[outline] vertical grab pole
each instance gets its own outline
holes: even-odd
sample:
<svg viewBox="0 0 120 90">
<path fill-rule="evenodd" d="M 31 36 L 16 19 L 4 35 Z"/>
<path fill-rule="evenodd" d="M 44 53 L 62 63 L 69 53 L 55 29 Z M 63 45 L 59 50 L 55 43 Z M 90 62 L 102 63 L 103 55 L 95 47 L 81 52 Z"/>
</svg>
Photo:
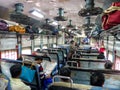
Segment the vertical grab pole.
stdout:
<svg viewBox="0 0 120 90">
<path fill-rule="evenodd" d="M 58 44 L 58 35 L 56 35 L 56 47 Z"/>
<path fill-rule="evenodd" d="M 112 59 L 113 63 L 115 60 L 115 50 L 116 38 L 114 36 L 113 43 L 113 48 L 112 52 L 113 58 L 112 57 L 113 61 Z"/>
<path fill-rule="evenodd" d="M 40 49 L 42 49 L 43 45 L 43 35 L 41 33 L 40 40 Z"/>
<path fill-rule="evenodd" d="M 109 47 L 108 49 L 109 39 L 109 34 L 107 37 L 106 48 L 106 56 L 108 61 L 109 49 L 108 51 Z"/>
<path fill-rule="evenodd" d="M 52 36 L 52 47 L 53 49 L 54 41 L 54 36 Z"/>
<path fill-rule="evenodd" d="M 51 36 L 47 35 L 47 47 L 49 48 L 50 45 L 48 44 L 50 44 L 49 39 L 49 37 Z"/>
<path fill-rule="evenodd" d="M 32 38 L 30 38 L 31 40 L 31 54 L 34 50 L 35 44 L 34 38 L 34 35 L 29 36 Z"/>
<path fill-rule="evenodd" d="M 18 57 L 17 58 L 21 56 L 22 52 L 22 35 L 21 34 L 17 34 L 17 38 L 18 50 L 17 49 L 18 53 L 17 51 Z"/>
</svg>

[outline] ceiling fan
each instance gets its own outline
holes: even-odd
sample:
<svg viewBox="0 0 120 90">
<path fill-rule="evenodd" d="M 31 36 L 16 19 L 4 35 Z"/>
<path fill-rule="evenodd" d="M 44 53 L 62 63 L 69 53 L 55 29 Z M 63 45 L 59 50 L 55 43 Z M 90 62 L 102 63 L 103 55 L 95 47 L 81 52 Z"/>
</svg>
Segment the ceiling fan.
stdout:
<svg viewBox="0 0 120 90">
<path fill-rule="evenodd" d="M 41 22 L 37 20 L 26 15 L 22 13 L 24 9 L 24 5 L 21 3 L 17 3 L 14 5 L 15 9 L 14 11 L 10 12 L 10 17 L 9 17 L 11 21 L 14 21 L 20 24 L 28 25 L 32 25 L 36 23 L 40 23 Z"/>
<path fill-rule="evenodd" d="M 64 13 L 65 13 L 63 8 L 59 8 L 58 11 L 58 16 L 57 16 L 53 18 L 57 21 L 67 21 L 67 19 L 64 15 Z"/>
<path fill-rule="evenodd" d="M 103 9 L 99 7 L 94 7 L 95 3 L 94 5 L 94 0 L 85 0 L 86 4 L 84 9 L 83 7 L 78 13 L 79 16 L 83 16 L 83 17 L 87 16 L 91 16 L 101 14 L 103 11 Z"/>
<path fill-rule="evenodd" d="M 65 27 L 70 28 L 74 28 L 75 26 L 76 25 L 72 25 L 72 20 L 70 18 L 68 25 Z"/>
</svg>

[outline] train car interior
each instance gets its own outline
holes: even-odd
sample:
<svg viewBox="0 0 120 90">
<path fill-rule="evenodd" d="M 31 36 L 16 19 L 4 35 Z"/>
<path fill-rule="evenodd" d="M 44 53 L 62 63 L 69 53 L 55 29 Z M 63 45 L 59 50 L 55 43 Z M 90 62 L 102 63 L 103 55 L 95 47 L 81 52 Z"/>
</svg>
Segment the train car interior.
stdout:
<svg viewBox="0 0 120 90">
<path fill-rule="evenodd" d="M 0 0 L 0 90 L 120 90 L 120 43 L 120 0 Z"/>
</svg>

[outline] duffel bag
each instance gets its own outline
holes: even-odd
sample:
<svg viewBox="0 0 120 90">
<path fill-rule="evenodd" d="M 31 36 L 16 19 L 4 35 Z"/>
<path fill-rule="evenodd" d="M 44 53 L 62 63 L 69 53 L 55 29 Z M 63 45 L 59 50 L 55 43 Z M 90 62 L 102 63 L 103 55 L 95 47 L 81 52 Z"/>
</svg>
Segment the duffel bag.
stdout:
<svg viewBox="0 0 120 90">
<path fill-rule="evenodd" d="M 105 10 L 103 15 L 102 18 L 102 27 L 104 30 L 108 30 L 108 29 L 112 28 L 112 27 L 117 25 L 120 24 L 120 2 L 113 2 L 111 6 L 112 7 L 110 7 L 106 10 Z"/>
<path fill-rule="evenodd" d="M 7 31 L 8 31 L 8 23 L 6 21 L 2 20 L 0 20 L 0 30 Z"/>
</svg>

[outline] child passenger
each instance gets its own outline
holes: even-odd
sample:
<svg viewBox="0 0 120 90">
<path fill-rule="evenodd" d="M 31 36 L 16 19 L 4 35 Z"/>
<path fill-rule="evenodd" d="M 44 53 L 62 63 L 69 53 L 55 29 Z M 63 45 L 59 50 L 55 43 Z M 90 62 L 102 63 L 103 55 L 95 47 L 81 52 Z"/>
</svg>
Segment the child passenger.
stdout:
<svg viewBox="0 0 120 90">
<path fill-rule="evenodd" d="M 12 78 L 10 79 L 10 83 L 12 90 L 31 90 L 31 88 L 22 82 L 20 78 L 19 80 L 19 77 L 21 73 L 21 71 L 22 69 L 20 64 L 16 64 L 16 65 L 11 66 L 10 71 Z"/>
<path fill-rule="evenodd" d="M 43 58 L 39 56 L 35 58 L 35 62 L 38 64 L 39 68 L 40 79 L 41 81 L 42 90 L 45 90 L 50 83 L 52 83 L 52 79 L 50 77 L 52 76 L 48 75 L 45 75 L 43 68 L 41 64 L 43 60 Z M 49 78 L 49 82 L 46 83 L 46 82 Z M 51 81 L 50 82 L 50 80 L 51 80 Z M 47 86 L 47 84 L 48 84 L 48 85 Z"/>
</svg>

